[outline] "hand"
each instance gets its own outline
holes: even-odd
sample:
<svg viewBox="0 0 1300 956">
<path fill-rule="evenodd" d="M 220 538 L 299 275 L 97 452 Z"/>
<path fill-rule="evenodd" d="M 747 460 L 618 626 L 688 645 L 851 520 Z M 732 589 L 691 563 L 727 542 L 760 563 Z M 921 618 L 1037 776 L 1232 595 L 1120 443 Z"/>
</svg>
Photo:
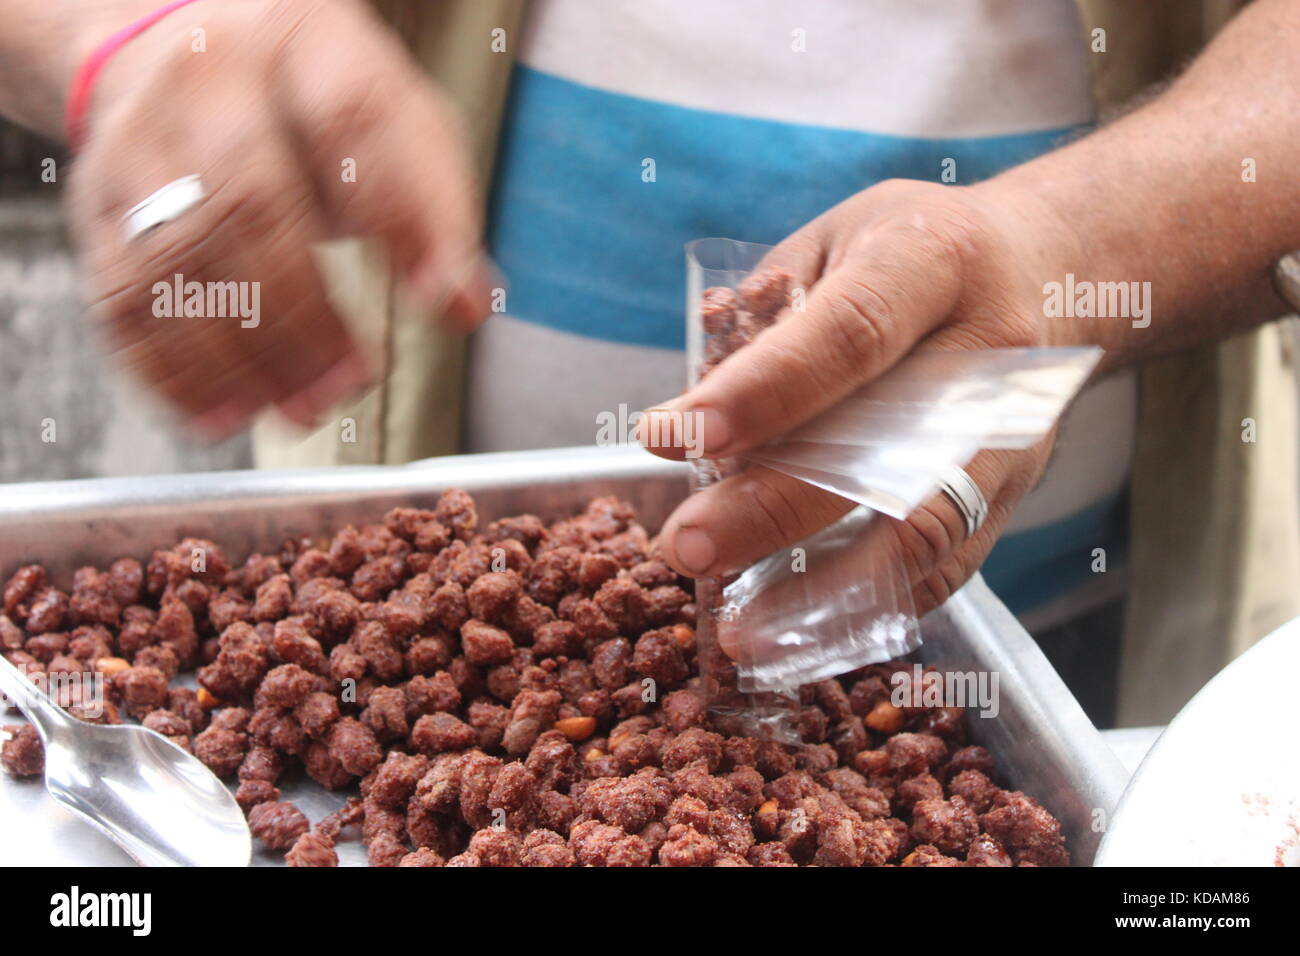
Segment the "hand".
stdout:
<svg viewBox="0 0 1300 956">
<path fill-rule="evenodd" d="M 491 278 L 482 255 L 475 189 L 456 117 L 449 103 L 422 77 L 398 42 L 362 5 L 348 0 L 202 0 L 171 14 L 120 49 L 99 78 L 88 121 L 90 139 L 73 167 L 69 216 L 85 262 L 89 297 L 113 347 L 129 367 L 208 437 L 223 437 L 245 426 L 258 410 L 270 404 L 303 426 L 367 381 L 371 372 L 344 324 L 329 305 L 311 253 L 312 245 L 339 235 L 381 239 L 394 270 L 430 305 L 440 304 L 466 328 L 487 313 Z M 153 287 L 180 274 L 186 283 L 257 283 L 260 303 L 257 325 L 238 317 L 157 317 Z M 170 181 L 198 173 L 208 195 L 198 206 L 131 242 L 122 235 L 125 211 Z M 194 51 L 194 30 L 203 29 L 205 51 Z M 355 182 L 344 176 L 345 163 L 355 163 Z"/>
<path fill-rule="evenodd" d="M 728 358 L 697 386 L 661 408 L 698 414 L 706 458 L 726 458 L 748 451 L 810 419 L 892 366 L 912 349 L 972 349 L 1053 345 L 1042 317 L 1042 277 L 1056 274 L 1043 257 L 1045 230 L 1060 229 L 1043 212 L 989 187 L 960 188 L 892 180 L 866 190 L 825 213 L 778 245 L 763 262 L 783 266 L 806 293 L 806 310 L 780 321 Z M 668 519 L 660 538 L 666 557 L 681 573 L 698 577 L 722 574 L 805 538 L 833 522 L 853 507 L 853 503 L 761 466 L 753 466 L 692 496 Z M 938 494 L 902 522 L 891 522 L 919 615 L 941 604 L 978 569 L 1018 501 L 1039 479 L 1049 456 L 1050 440 L 1026 451 L 984 450 L 965 468 L 989 501 L 989 518 L 969 541 L 956 505 Z M 641 436 L 672 435 L 671 418 L 654 427 L 647 417 Z M 663 445 L 650 449 L 666 457 L 682 458 L 684 450 Z"/>
</svg>

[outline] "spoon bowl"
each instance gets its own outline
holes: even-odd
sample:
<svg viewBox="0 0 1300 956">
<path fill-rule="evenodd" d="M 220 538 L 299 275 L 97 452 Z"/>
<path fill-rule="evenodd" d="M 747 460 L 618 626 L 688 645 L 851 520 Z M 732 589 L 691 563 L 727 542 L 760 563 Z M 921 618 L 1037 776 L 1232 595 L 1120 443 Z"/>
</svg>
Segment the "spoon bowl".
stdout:
<svg viewBox="0 0 1300 956">
<path fill-rule="evenodd" d="M 84 725 L 87 732 L 78 732 L 73 742 L 56 736 L 46 740 L 45 784 L 50 796 L 113 839 L 139 864 L 154 866 L 248 866 L 252 845 L 244 815 L 227 788 L 196 758 L 157 732 L 135 725 Z"/>
<path fill-rule="evenodd" d="M 251 839 L 243 813 L 230 792 L 202 762 L 160 734 L 138 725 L 100 725 L 80 721 L 58 708 L 7 660 L 0 656 L 0 688 L 28 718 L 40 733 L 45 751 L 45 785 L 52 798 L 108 836 L 139 864 L 153 866 L 248 866 L 251 856 Z"/>
</svg>

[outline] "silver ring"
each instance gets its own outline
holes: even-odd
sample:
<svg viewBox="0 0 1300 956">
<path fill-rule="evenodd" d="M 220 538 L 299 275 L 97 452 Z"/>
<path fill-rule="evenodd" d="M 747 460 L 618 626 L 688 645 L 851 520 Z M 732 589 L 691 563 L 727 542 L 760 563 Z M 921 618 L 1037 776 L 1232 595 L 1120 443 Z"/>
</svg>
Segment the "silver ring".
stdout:
<svg viewBox="0 0 1300 956">
<path fill-rule="evenodd" d="M 940 490 L 955 503 L 965 522 L 967 539 L 973 537 L 987 518 L 989 509 L 987 501 L 977 485 L 965 470 L 958 466 L 954 466 L 940 481 Z"/>
<path fill-rule="evenodd" d="M 123 233 L 127 242 L 133 241 L 153 229 L 182 215 L 200 202 L 206 196 L 199 175 L 189 175 L 168 183 L 129 210 L 123 217 Z"/>
</svg>

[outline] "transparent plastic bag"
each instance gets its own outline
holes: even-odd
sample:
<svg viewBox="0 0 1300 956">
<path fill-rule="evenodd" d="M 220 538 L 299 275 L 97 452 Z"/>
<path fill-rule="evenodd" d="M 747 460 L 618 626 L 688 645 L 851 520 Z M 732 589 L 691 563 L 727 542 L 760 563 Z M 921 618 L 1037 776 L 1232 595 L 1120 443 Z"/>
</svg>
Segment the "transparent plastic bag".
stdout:
<svg viewBox="0 0 1300 956">
<path fill-rule="evenodd" d="M 903 656 L 920 645 L 920 634 L 894 520 L 860 506 L 832 525 L 793 547 L 776 552 L 752 565 L 724 586 L 714 618 L 720 644 L 736 656 L 738 690 L 747 693 L 783 693 L 872 664 Z"/>
<path fill-rule="evenodd" d="M 747 460 L 760 463 L 897 518 L 903 518 L 938 490 L 938 478 L 953 467 L 966 464 L 981 448 L 1025 449 L 1045 437 L 1096 366 L 1101 349 L 1082 347 L 912 353 L 887 373 L 789 434 L 745 456 Z"/>
<path fill-rule="evenodd" d="M 702 674 L 715 712 L 735 717 L 746 732 L 764 731 L 793 740 L 799 687 L 906 654 L 921 642 L 896 523 L 939 490 L 941 479 L 954 466 L 966 465 L 981 448 L 1025 448 L 1044 438 L 1097 364 L 1100 349 L 1009 349 L 916 353 L 830 410 L 738 460 L 693 460 L 695 491 L 758 463 L 832 492 L 860 505 L 838 522 L 789 549 L 777 551 L 729 579 L 700 582 L 697 591 Z M 770 247 L 724 239 L 702 239 L 687 245 L 688 359 L 692 384 L 773 321 L 798 321 L 798 314 L 754 316 L 748 311 L 774 299 L 775 274 L 759 267 Z"/>
</svg>

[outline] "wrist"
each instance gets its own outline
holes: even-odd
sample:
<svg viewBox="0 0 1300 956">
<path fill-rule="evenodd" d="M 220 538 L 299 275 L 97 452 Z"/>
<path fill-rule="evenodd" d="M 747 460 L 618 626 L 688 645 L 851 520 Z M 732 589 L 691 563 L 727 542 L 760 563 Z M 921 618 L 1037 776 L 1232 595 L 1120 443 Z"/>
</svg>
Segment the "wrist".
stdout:
<svg viewBox="0 0 1300 956">
<path fill-rule="evenodd" d="M 1069 222 L 1057 206 L 1016 178 L 1005 174 L 969 188 L 971 196 L 998 227 L 1006 240 L 1029 305 L 1039 323 L 1039 340 L 1044 346 L 1061 347 L 1100 345 L 1111 351 L 1118 343 L 1110 342 L 1094 316 L 1077 314 L 1079 310 L 1058 308 L 1060 295 L 1076 281 L 1094 273 L 1095 267 L 1087 255 L 1089 245 L 1078 224 Z"/>
<path fill-rule="evenodd" d="M 166 30 L 165 24 L 173 24 L 168 42 L 175 43 L 175 20 L 184 12 L 206 5 L 198 0 L 116 0 L 95 12 L 96 16 L 81 25 L 72 48 L 72 65 L 64 98 L 64 132 L 69 148 L 75 151 L 82 146 L 88 127 L 93 101 L 106 98 L 101 89 L 109 85 L 112 74 L 131 76 L 131 72 L 121 65 L 122 61 L 137 60 L 139 51 L 149 49 L 149 35 Z"/>
<path fill-rule="evenodd" d="M 65 103 L 74 78 L 79 68 L 108 37 L 118 30 L 163 6 L 168 0 L 107 0 L 94 4 L 74 18 L 70 17 L 62 40 L 58 68 L 61 79 L 61 98 Z"/>
<path fill-rule="evenodd" d="M 101 39 L 122 23 L 139 16 L 147 0 L 99 0 L 70 5 L 0 0 L 0 14 L 5 25 L 0 31 L 0 114 L 53 139 L 61 139 L 67 96 L 79 65 Z"/>
</svg>

